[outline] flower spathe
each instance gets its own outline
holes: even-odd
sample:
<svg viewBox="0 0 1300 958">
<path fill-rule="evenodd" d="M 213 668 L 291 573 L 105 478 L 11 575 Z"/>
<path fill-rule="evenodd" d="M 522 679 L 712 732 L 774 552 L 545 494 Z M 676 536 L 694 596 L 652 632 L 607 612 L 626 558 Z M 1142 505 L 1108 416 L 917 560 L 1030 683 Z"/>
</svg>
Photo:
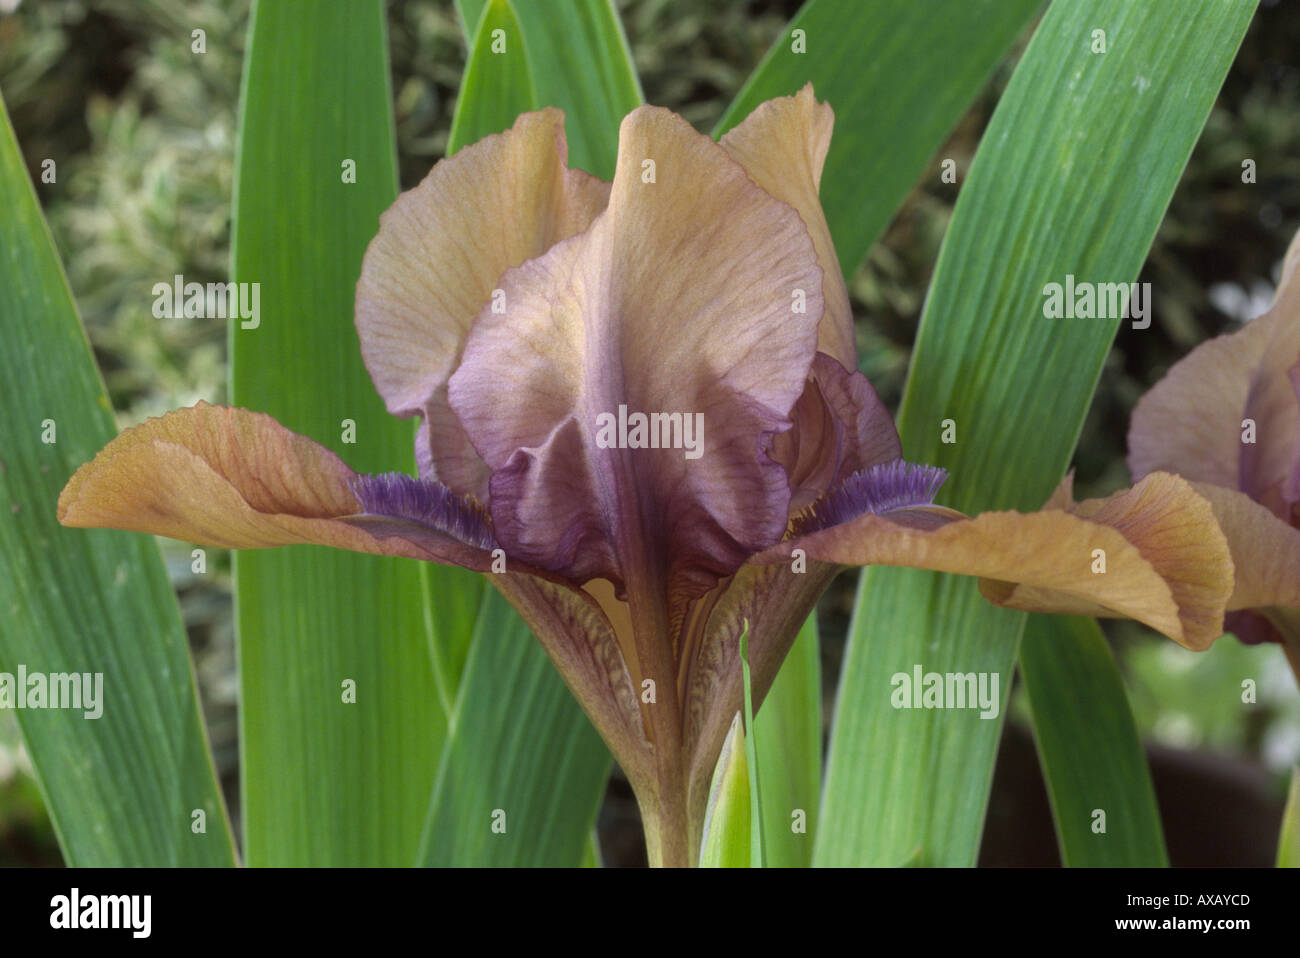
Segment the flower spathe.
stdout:
<svg viewBox="0 0 1300 958">
<path fill-rule="evenodd" d="M 1194 647 L 1217 635 L 1232 577 L 1232 562 L 1205 500 L 1182 479 L 1158 473 L 1112 499 L 1079 505 L 1057 498 L 1039 514 L 991 513 L 970 519 L 933 504 L 943 471 L 904 463 L 892 420 L 857 367 L 848 297 L 816 192 L 833 125 L 831 111 L 806 90 L 767 103 L 716 144 L 667 110 L 641 107 L 622 121 L 616 174 L 610 185 L 567 167 L 562 113 L 544 109 L 444 161 L 386 212 L 362 266 L 355 311 L 363 358 L 390 413 L 423 419 L 416 443 L 420 476 L 359 476 L 327 449 L 260 414 L 199 404 L 126 431 L 72 477 L 58 504 L 64 524 L 132 529 L 217 546 L 252 548 L 304 542 L 460 565 L 485 573 L 530 625 L 634 784 L 653 860 L 664 865 L 695 861 L 710 775 L 742 693 L 737 637 L 748 619 L 755 691 L 760 702 L 816 598 L 842 566 L 880 562 L 979 575 L 990 600 L 1018 608 L 1131 615 Z M 701 414 L 707 425 L 697 459 L 672 448 L 621 448 L 597 441 L 597 421 L 621 408 Z M 1090 569 L 1097 548 L 1108 551 L 1109 574 Z M 506 572 L 490 572 L 496 550 L 506 555 Z"/>
</svg>

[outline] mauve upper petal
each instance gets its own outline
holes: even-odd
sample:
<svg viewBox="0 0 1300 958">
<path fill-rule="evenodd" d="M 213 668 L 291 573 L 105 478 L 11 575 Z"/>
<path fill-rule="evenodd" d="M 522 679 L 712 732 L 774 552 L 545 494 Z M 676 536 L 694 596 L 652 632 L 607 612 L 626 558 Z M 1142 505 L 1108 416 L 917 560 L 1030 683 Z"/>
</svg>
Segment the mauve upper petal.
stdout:
<svg viewBox="0 0 1300 958">
<path fill-rule="evenodd" d="M 851 372 L 827 354 L 819 352 L 815 358 L 804 390 L 791 413 L 793 428 L 774 437 L 772 456 L 785 467 L 791 483 L 791 514 L 804 509 L 855 472 L 898 459 L 901 455 L 901 444 L 892 418 L 865 376 L 855 370 Z"/>
<path fill-rule="evenodd" d="M 853 321 L 846 285 L 819 197 L 820 180 L 834 125 L 834 114 L 829 104 L 817 102 L 810 82 L 797 95 L 771 99 L 759 105 L 746 119 L 722 137 L 720 143 L 763 189 L 796 209 L 809 230 L 823 271 L 822 286 L 825 305 L 819 329 L 818 350 L 831 356 L 851 370 L 857 367 L 857 353 Z"/>
<path fill-rule="evenodd" d="M 785 531 L 789 493 L 784 470 L 765 453 L 772 435 L 789 427 L 788 414 L 802 390 L 814 353 L 821 306 L 821 277 L 812 240 L 795 211 L 761 190 L 723 150 L 669 111 L 646 107 L 629 114 L 621 129 L 619 162 L 608 208 L 588 230 L 502 276 L 506 313 L 481 312 L 450 385 L 450 402 L 492 472 L 491 506 L 499 537 L 510 552 L 575 578 L 598 577 L 623 585 L 634 569 L 654 569 L 676 588 L 697 594 Z M 620 404 L 630 413 L 703 415 L 702 455 L 688 459 L 683 448 L 601 448 L 597 441 L 598 416 L 618 416 Z"/>
<path fill-rule="evenodd" d="M 486 138 L 437 163 L 421 184 L 401 195 L 381 217 L 379 230 L 366 251 L 356 295 L 356 323 L 365 364 L 389 411 L 398 416 L 421 415 L 435 420 L 452 416 L 445 397 L 445 385 L 458 360 L 473 318 L 490 298 L 502 271 L 543 253 L 555 243 L 586 228 L 607 202 L 608 185 L 581 171 L 567 169 L 562 111 L 553 108 L 521 115 L 510 130 Z M 485 494 L 472 447 L 454 430 L 439 431 L 437 423 L 423 438 L 444 440 L 419 453 L 422 461 L 431 465 L 437 477 L 463 494 Z"/>
</svg>

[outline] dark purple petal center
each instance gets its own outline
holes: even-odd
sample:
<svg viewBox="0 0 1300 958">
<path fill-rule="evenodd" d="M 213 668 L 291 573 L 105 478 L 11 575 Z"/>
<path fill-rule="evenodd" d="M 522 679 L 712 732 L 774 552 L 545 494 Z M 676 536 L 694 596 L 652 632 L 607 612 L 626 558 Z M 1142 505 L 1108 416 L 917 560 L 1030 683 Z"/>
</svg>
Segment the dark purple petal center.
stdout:
<svg viewBox="0 0 1300 958">
<path fill-rule="evenodd" d="M 401 473 L 386 473 L 371 475 L 359 475 L 349 484 L 365 516 L 410 522 L 447 535 L 464 543 L 486 550 L 496 549 L 498 545 L 489 522 L 481 508 L 471 500 L 432 480 L 415 478 Z"/>
<path fill-rule="evenodd" d="M 852 474 L 814 505 L 799 530 L 801 535 L 831 527 L 865 514 L 883 514 L 896 510 L 932 505 L 934 497 L 948 476 L 947 470 L 937 467 L 909 463 L 900 458 L 887 463 L 876 465 Z"/>
</svg>

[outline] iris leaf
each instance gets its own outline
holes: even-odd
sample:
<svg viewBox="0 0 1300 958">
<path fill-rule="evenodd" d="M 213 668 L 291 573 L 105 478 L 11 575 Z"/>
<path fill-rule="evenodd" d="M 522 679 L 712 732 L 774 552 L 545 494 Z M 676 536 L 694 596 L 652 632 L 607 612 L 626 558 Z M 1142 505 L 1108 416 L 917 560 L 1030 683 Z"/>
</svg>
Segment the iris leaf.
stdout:
<svg viewBox="0 0 1300 958">
<path fill-rule="evenodd" d="M 899 419 L 907 459 L 945 466 L 953 474 L 939 499 L 964 511 L 1040 507 L 1064 472 L 1119 319 L 1052 321 L 1042 316 L 1043 288 L 1072 274 L 1091 283 L 1134 280 L 1255 7 L 1255 0 L 1100 0 L 1091 4 L 1054 3 L 1042 21 L 989 125 L 959 198 L 930 289 Z M 889 677 L 921 663 L 926 671 L 998 674 L 1004 709 L 1025 617 L 984 604 L 971 580 L 906 570 L 873 569 L 863 576 L 841 681 L 815 854 L 817 864 L 897 864 L 919 847 L 919 864 L 970 865 L 976 858 L 1001 723 L 969 710 L 894 710 Z M 957 443 L 940 442 L 944 419 L 955 422 Z M 1105 30 L 1106 53 L 1093 53 L 1094 30 Z"/>
<path fill-rule="evenodd" d="M 1295 868 L 1300 866 L 1300 765 L 1293 769 L 1280 835 L 1277 859 L 1277 867 Z"/>
<path fill-rule="evenodd" d="M 472 39 L 470 55 L 463 75 L 448 142 L 447 155 L 451 155 L 464 146 L 510 127 L 520 112 L 535 109 L 538 105 L 529 65 L 525 40 L 511 3 L 506 0 L 491 0 L 485 5 Z"/>
<path fill-rule="evenodd" d="M 95 673 L 103 674 L 96 707 L 83 698 L 83 708 L 16 708 L 19 689 L 6 689 L 43 795 L 67 864 L 77 866 L 205 866 L 234 864 L 234 847 L 203 727 L 185 630 L 158 546 L 151 537 L 125 532 L 63 528 L 56 520 L 56 499 L 69 476 L 118 432 L 61 265 L 24 165 L 5 106 L 0 100 L 0 187 L 6 200 L 0 210 L 0 374 L 6 397 L 0 408 L 0 432 L 6 437 L 0 465 L 0 610 L 0 667 L 16 685 L 20 668 L 27 672 L 26 692 L 34 674 L 88 673 L 93 677 L 83 690 L 94 697 Z"/>
<path fill-rule="evenodd" d="M 754 717 L 750 671 L 748 656 L 748 623 L 746 622 L 739 640 L 744 691 L 745 753 L 750 797 L 751 839 L 750 861 L 752 867 L 764 867 L 766 863 L 764 852 L 764 826 L 761 796 L 761 777 L 756 749 L 757 733 Z"/>
<path fill-rule="evenodd" d="M 1168 865 L 1159 813 L 1149 770 L 1116 662 L 1095 620 L 1075 617 L 1030 616 L 1025 629 L 1019 659 L 1022 680 L 1029 697 L 1037 746 L 1052 808 L 1063 863 L 1069 866 L 1108 867 L 1163 867 Z"/>
<path fill-rule="evenodd" d="M 515 0 L 512 6 L 524 33 L 538 106 L 557 106 L 565 110 L 570 163 L 609 181 L 613 175 L 617 153 L 618 128 L 624 116 L 644 101 L 628 44 L 612 0 L 570 0 L 554 3 L 543 0 Z M 486 0 L 456 0 L 468 35 L 481 16 Z"/>
<path fill-rule="evenodd" d="M 231 396 L 235 405 L 263 411 L 334 450 L 359 472 L 414 471 L 412 427 L 388 415 L 362 364 L 353 319 L 354 290 L 364 250 L 398 189 L 383 3 L 377 0 L 315 6 L 308 17 L 292 4 L 258 2 L 253 11 L 245 70 L 233 224 L 233 279 L 260 283 L 260 325 L 253 329 L 231 322 Z M 447 724 L 433 674 L 421 576 L 430 577 L 434 618 L 447 583 L 444 569 L 420 570 L 415 562 L 303 546 L 234 555 L 239 653 L 243 806 L 247 860 L 254 865 L 410 865 L 414 859 Z M 351 422 L 355 441 L 344 441 Z"/>
<path fill-rule="evenodd" d="M 714 133 L 719 137 L 766 99 L 793 94 L 811 80 L 819 99 L 829 102 L 835 112 L 835 133 L 821 183 L 821 199 L 845 276 L 853 274 L 1019 32 L 1042 5 L 1042 0 L 813 0 L 808 0 L 771 48 L 724 115 Z"/>
<path fill-rule="evenodd" d="M 753 722 L 756 730 L 757 766 L 761 769 L 760 788 L 765 864 L 769 867 L 807 867 L 811 862 L 822 775 L 822 724 L 820 655 L 816 618 L 813 614 L 805 623 Z"/>
<path fill-rule="evenodd" d="M 726 868 L 749 868 L 754 854 L 753 843 L 754 824 L 751 816 L 753 793 L 748 774 L 749 760 L 743 725 L 738 714 L 722 749 L 712 782 L 701 850 L 701 867 Z"/>
<path fill-rule="evenodd" d="M 522 621 L 491 588 L 484 597 L 452 720 L 452 730 L 439 769 L 418 862 L 428 865 L 533 866 L 576 866 L 583 862 L 611 763 L 607 749 Z"/>
</svg>

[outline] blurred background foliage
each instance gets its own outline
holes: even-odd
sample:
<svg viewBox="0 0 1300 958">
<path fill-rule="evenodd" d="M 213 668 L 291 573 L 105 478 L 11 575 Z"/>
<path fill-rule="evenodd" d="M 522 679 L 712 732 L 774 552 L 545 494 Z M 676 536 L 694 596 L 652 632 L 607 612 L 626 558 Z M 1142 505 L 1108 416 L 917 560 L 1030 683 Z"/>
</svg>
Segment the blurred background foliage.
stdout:
<svg viewBox="0 0 1300 958">
<path fill-rule="evenodd" d="M 197 282 L 225 281 L 229 263 L 230 205 L 239 87 L 249 0 L 0 0 L 0 84 L 122 426 L 198 400 L 225 401 L 225 328 L 212 319 L 154 319 L 151 288 L 179 273 Z M 1271 297 L 1280 259 L 1300 220 L 1300 71 L 1290 62 L 1300 33 L 1300 4 L 1263 0 L 1141 274 L 1156 292 L 1151 330 L 1120 329 L 1075 455 L 1079 494 L 1105 494 L 1128 482 L 1124 456 L 1128 417 L 1138 397 L 1193 345 L 1262 311 Z M 1173 864 L 1269 864 L 1287 769 L 1300 758 L 1300 697 L 1277 648 L 1248 648 L 1228 639 L 1195 656 L 1133 625 L 1108 625 L 1150 753 Z M 863 369 L 892 409 L 897 406 L 925 293 L 960 183 L 1028 31 L 957 128 L 851 283 Z M 647 99 L 679 111 L 700 130 L 709 130 L 799 4 L 798 0 L 617 0 Z M 451 0 L 389 0 L 390 49 L 402 187 L 413 187 L 443 153 L 466 52 Z M 188 546 L 161 539 L 189 631 L 216 760 L 233 816 L 238 819 L 236 688 L 228 556 L 209 549 L 207 574 L 192 574 Z M 1016 697 L 999 759 L 982 863 L 1051 865 L 1058 860 L 1023 703 Z M 60 857 L 11 716 L 0 711 L 0 865 L 60 863 Z M 633 863 L 642 853 L 629 791 L 616 777 L 600 819 L 607 863 Z M 847 573 L 828 594 L 821 609 L 826 707 L 829 716 L 854 589 Z M 941 183 L 940 160 L 955 159 L 960 182 Z M 1242 186 L 1242 161 L 1256 163 L 1257 184 Z M 1255 704 L 1241 702 L 1245 678 L 1259 684 Z M 45 159 L 56 161 L 56 182 L 39 181 Z M 192 52 L 194 30 L 204 30 L 205 52 Z"/>
</svg>

